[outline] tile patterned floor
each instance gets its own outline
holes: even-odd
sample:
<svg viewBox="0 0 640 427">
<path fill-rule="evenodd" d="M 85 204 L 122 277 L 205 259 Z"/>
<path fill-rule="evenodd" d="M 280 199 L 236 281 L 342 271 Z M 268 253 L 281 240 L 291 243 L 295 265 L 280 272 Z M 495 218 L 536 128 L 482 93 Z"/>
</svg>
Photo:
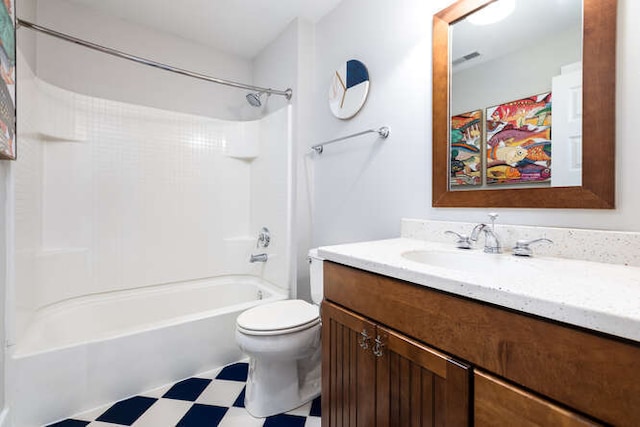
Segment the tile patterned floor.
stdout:
<svg viewBox="0 0 640 427">
<path fill-rule="evenodd" d="M 51 425 L 46 427 L 111 427 L 122 426 L 145 427 L 320 427 L 320 397 L 287 413 L 265 418 L 254 418 L 244 409 L 244 396 L 248 367 L 247 363 L 235 363 L 218 370 L 181 381 L 116 403 L 110 406 L 97 409 Z"/>
</svg>

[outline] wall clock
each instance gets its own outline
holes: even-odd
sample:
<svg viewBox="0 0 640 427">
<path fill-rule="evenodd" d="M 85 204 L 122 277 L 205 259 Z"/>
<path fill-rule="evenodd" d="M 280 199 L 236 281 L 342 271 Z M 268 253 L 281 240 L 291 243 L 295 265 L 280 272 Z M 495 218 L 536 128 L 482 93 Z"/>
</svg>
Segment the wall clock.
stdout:
<svg viewBox="0 0 640 427">
<path fill-rule="evenodd" d="M 329 90 L 329 106 L 334 116 L 340 119 L 349 119 L 353 117 L 360 111 L 366 100 L 369 89 L 369 76 L 367 68 L 361 61 L 351 59 L 347 61 L 338 68 L 334 73 Z"/>
</svg>

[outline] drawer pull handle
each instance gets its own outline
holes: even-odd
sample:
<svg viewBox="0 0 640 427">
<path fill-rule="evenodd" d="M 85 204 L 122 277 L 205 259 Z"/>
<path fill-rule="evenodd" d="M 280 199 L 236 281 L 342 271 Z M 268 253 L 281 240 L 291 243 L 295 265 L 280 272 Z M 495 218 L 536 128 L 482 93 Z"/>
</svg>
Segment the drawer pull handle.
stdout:
<svg viewBox="0 0 640 427">
<path fill-rule="evenodd" d="M 358 342 L 361 348 L 365 350 L 369 349 L 369 343 L 370 337 L 367 332 L 366 329 L 363 328 L 362 332 L 360 333 L 360 337 L 358 338 Z"/>
<path fill-rule="evenodd" d="M 375 343 L 372 351 L 375 356 L 378 357 L 382 357 L 384 353 L 383 352 L 384 344 L 379 334 L 375 339 Z"/>
</svg>

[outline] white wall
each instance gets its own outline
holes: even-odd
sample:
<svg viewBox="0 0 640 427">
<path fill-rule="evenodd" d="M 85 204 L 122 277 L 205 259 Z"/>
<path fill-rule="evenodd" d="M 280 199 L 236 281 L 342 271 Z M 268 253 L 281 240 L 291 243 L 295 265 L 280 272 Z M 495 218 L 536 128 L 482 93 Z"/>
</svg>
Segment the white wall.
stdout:
<svg viewBox="0 0 640 427">
<path fill-rule="evenodd" d="M 44 179 L 43 157 L 44 153 L 44 145 L 38 135 L 38 119 L 36 79 L 19 47 L 17 57 L 17 79 L 18 83 L 17 124 L 18 158 L 13 164 L 13 176 L 15 204 L 13 211 L 13 225 L 17 238 L 12 259 L 18 276 L 23 281 L 20 286 L 15 286 L 15 277 L 8 290 L 8 318 L 12 320 L 8 327 L 8 342 L 14 342 L 13 333 L 16 325 L 25 325 L 30 319 L 34 308 L 33 294 L 37 271 L 33 267 L 36 261 L 36 254 L 41 243 L 42 229 L 42 220 L 41 216 L 43 199 L 42 194 Z"/>
<path fill-rule="evenodd" d="M 427 169 L 429 162 L 430 106 L 430 21 L 432 12 L 437 9 L 432 3 L 419 0 L 346 0 L 316 25 L 316 77 L 314 89 L 314 140 L 323 141 L 368 129 L 389 126 L 391 135 L 384 141 L 371 134 L 326 147 L 323 154 L 314 158 L 314 245 L 374 239 L 399 235 L 401 217 L 421 217 L 430 202 Z M 369 96 L 361 112 L 351 120 L 343 121 L 331 116 L 328 104 L 328 90 L 333 73 L 340 64 L 349 59 L 361 60 L 368 68 L 371 83 Z"/>
<path fill-rule="evenodd" d="M 255 241 L 252 241 L 252 253 L 267 253 L 269 257 L 267 263 L 254 263 L 254 270 L 259 269 L 261 277 L 279 286 L 290 290 L 294 278 L 291 273 L 292 264 L 291 259 L 291 194 L 290 190 L 292 162 L 291 152 L 290 107 L 286 106 L 264 117 L 259 123 L 260 154 L 251 162 L 250 194 L 250 208 L 249 235 L 256 237 L 263 226 L 269 228 L 271 238 L 268 248 L 256 248 Z"/>
<path fill-rule="evenodd" d="M 37 38 L 37 63 L 36 74 L 45 81 L 76 92 L 98 97 L 149 106 L 225 119 L 255 119 L 255 111 L 247 104 L 242 91 L 141 65 L 39 34 Z M 38 4 L 37 17 L 40 24 L 83 39 L 152 60 L 215 77 L 251 84 L 251 64 L 249 60 L 233 56 L 193 42 L 150 29 L 134 25 L 114 17 L 102 15 L 88 8 L 61 0 L 39 0 Z M 19 37 L 32 30 L 21 29 Z"/>
<path fill-rule="evenodd" d="M 19 201 L 12 200 L 15 193 L 13 175 L 15 171 L 15 163 L 10 161 L 0 161 L 0 341 L 2 350 L 0 352 L 0 412 L 0 426 L 8 425 L 7 408 L 5 408 L 5 377 L 6 344 L 10 336 L 8 331 L 13 323 L 15 310 L 12 305 L 15 289 L 11 286 L 15 274 L 14 253 L 15 224 L 12 220 L 14 207 Z M 16 16 L 22 16 L 32 20 L 36 19 L 36 0 L 15 0 Z M 35 34 L 24 39 L 28 63 L 34 66 L 36 61 Z M 22 85 L 21 69 L 17 66 L 16 77 Z M 20 114 L 20 105 L 18 101 L 16 115 Z M 24 155 L 18 147 L 18 155 Z"/>
<path fill-rule="evenodd" d="M 485 221 L 488 211 L 500 212 L 499 222 L 515 224 L 640 231 L 640 197 L 637 191 L 636 139 L 633 125 L 634 101 L 640 91 L 640 53 L 634 43 L 640 36 L 640 31 L 635 23 L 640 17 L 640 3 L 629 0 L 619 0 L 618 4 L 616 158 L 616 210 L 488 209 L 431 208 L 431 31 L 432 15 L 452 1 L 425 2 L 417 0 L 346 0 L 317 24 L 317 50 L 316 79 L 313 105 L 316 119 L 314 128 L 317 139 L 328 139 L 371 127 L 389 125 L 392 133 L 385 142 L 376 142 L 374 137 L 363 137 L 332 146 L 315 162 L 315 193 L 314 244 L 319 245 L 399 236 L 400 217 L 477 222 Z M 351 58 L 359 59 L 368 66 L 371 79 L 370 96 L 362 111 L 352 120 L 343 122 L 330 116 L 327 104 L 327 90 L 333 70 L 341 62 Z"/>
<path fill-rule="evenodd" d="M 525 48 L 452 74 L 451 107 L 452 114 L 460 114 L 479 109 L 484 110 L 488 107 L 550 91 L 553 77 L 561 74 L 561 67 L 581 60 L 581 27 L 557 33 L 553 38 L 536 37 L 535 43 Z"/>
<path fill-rule="evenodd" d="M 268 46 L 253 60 L 253 78 L 256 85 L 272 87 L 282 89 L 289 87 L 293 90 L 292 106 L 294 147 L 292 147 L 294 184 L 292 189 L 295 196 L 294 241 L 293 243 L 295 262 L 293 274 L 297 277 L 297 298 L 310 299 L 309 282 L 309 271 L 306 256 L 311 246 L 311 182 L 312 164 L 309 151 L 313 138 L 312 96 L 315 52 L 314 45 L 314 26 L 311 22 L 301 19 L 296 19 Z M 287 103 L 285 98 L 271 96 L 264 107 L 264 113 L 279 108 Z"/>
<path fill-rule="evenodd" d="M 0 351 L 0 412 L 3 411 L 5 404 L 5 349 L 6 327 L 8 319 L 8 311 L 6 306 L 8 285 L 11 281 L 12 269 L 10 262 L 13 242 L 13 233 L 10 227 L 11 225 L 9 212 L 12 206 L 9 200 L 11 192 L 9 183 L 12 164 L 6 161 L 0 161 L 0 342 L 2 346 L 2 351 Z M 3 424 L 2 419 L 0 419 L 0 424 Z"/>
<path fill-rule="evenodd" d="M 20 40 L 22 53 L 32 69 L 35 69 L 36 65 L 36 33 L 32 31 L 21 31 L 19 36 Z M 16 16 L 32 22 L 37 22 L 37 0 L 15 0 Z"/>
</svg>

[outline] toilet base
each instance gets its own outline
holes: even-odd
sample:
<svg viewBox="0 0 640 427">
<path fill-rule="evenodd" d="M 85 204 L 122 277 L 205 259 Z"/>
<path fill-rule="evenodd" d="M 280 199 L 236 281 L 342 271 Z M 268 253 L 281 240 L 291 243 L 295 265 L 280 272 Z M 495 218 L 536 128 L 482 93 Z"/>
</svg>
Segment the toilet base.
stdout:
<svg viewBox="0 0 640 427">
<path fill-rule="evenodd" d="M 300 389 L 298 377 L 298 367 L 296 366 L 292 369 L 282 369 L 282 366 L 275 366 L 269 363 L 256 362 L 254 359 L 249 361 L 249 375 L 245 395 L 245 408 L 252 416 L 262 418 L 290 411 L 312 400 L 320 395 L 320 383 L 321 379 L 319 365 L 315 372 L 309 372 L 304 380 L 304 386 Z"/>
<path fill-rule="evenodd" d="M 311 333 L 313 345 L 306 345 L 306 352 L 299 358 L 278 357 L 274 354 L 268 355 L 262 353 L 255 357 L 246 348 L 242 349 L 249 355 L 249 370 L 245 395 L 245 408 L 252 416 L 261 418 L 286 412 L 296 408 L 312 400 L 320 395 L 321 381 L 321 351 L 319 333 L 320 329 L 318 324 Z"/>
</svg>

